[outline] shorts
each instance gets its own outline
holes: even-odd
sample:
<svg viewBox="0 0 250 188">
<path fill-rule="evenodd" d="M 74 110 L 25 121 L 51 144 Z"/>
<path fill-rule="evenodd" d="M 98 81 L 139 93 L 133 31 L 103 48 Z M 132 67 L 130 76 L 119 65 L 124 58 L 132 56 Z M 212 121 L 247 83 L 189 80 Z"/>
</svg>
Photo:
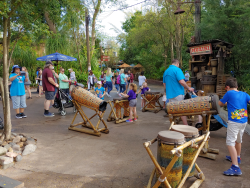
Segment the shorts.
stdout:
<svg viewBox="0 0 250 188">
<path fill-rule="evenodd" d="M 184 95 L 178 95 L 177 97 L 169 99 L 169 102 L 176 102 L 184 100 Z"/>
<path fill-rule="evenodd" d="M 131 99 L 129 102 L 129 107 L 136 107 L 137 101 L 136 99 Z"/>
<path fill-rule="evenodd" d="M 104 88 L 107 88 L 107 84 L 105 82 L 103 85 Z"/>
<path fill-rule="evenodd" d="M 13 109 L 26 108 L 27 107 L 26 102 L 26 95 L 21 95 L 23 96 L 11 96 L 12 101 L 13 105 Z"/>
<path fill-rule="evenodd" d="M 54 91 L 45 91 L 45 99 L 48 100 L 54 100 Z"/>
<path fill-rule="evenodd" d="M 246 125 L 248 124 L 246 123 L 237 123 L 232 121 L 228 121 L 227 134 L 226 140 L 226 144 L 229 146 L 235 146 L 235 142 L 240 143 L 242 143 L 242 139 Z"/>
<path fill-rule="evenodd" d="M 167 99 L 165 94 L 164 96 L 163 94 L 162 101 L 165 102 L 166 102 Z"/>
</svg>

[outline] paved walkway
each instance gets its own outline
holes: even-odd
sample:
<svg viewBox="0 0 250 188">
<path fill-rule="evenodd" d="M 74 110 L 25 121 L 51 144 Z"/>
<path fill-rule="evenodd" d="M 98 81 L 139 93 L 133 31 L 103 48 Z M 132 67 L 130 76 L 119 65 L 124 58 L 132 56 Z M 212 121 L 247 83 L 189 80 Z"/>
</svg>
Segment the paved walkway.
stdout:
<svg viewBox="0 0 250 188">
<path fill-rule="evenodd" d="M 22 161 L 17 163 L 13 167 L 6 170 L 0 170 L 0 174 L 24 182 L 26 188 L 52 188 L 56 187 L 85 188 L 145 188 L 151 172 L 154 166 L 143 146 L 143 143 L 156 137 L 159 131 L 168 129 L 169 125 L 168 118 L 163 118 L 164 110 L 158 113 L 146 112 L 140 112 L 140 98 L 137 107 L 139 118 L 137 122 L 116 124 L 112 122 L 107 123 L 110 133 L 98 137 L 68 130 L 74 114 L 72 108 L 67 109 L 67 115 L 64 117 L 58 114 L 56 109 L 50 109 L 57 114 L 52 118 L 45 118 L 43 115 L 43 104 L 44 98 L 37 98 L 35 93 L 33 99 L 27 101 L 28 107 L 25 112 L 29 118 L 19 120 L 14 118 L 14 112 L 12 109 L 12 115 L 13 131 L 19 133 L 23 133 L 29 136 L 33 136 L 38 139 L 38 147 L 35 153 L 24 157 Z M 243 138 L 242 161 L 241 167 L 243 175 L 239 177 L 227 177 L 222 175 L 222 172 L 230 167 L 230 163 L 224 159 L 226 154 L 228 154 L 225 143 L 226 133 L 226 129 L 223 128 L 219 130 L 211 133 L 210 147 L 220 149 L 220 153 L 215 161 L 202 158 L 198 158 L 197 162 L 207 178 L 201 187 L 204 188 L 245 188 L 249 187 L 250 183 L 249 175 L 250 171 L 250 138 L 246 133 Z M 149 85 L 152 91 L 163 91 L 163 87 Z M 155 156 L 157 152 L 157 144 L 153 144 L 151 148 Z M 188 187 L 195 179 L 190 178 L 184 187 Z M 109 106 L 103 119 L 107 119 L 110 110 Z M 93 114 L 91 110 L 83 108 L 88 115 Z M 112 97 L 118 97 L 114 89 L 111 93 Z M 0 114 L 2 117 L 2 109 L 0 109 Z M 77 121 L 82 121 L 78 116 Z M 105 97 L 105 100 L 110 99 Z"/>
</svg>

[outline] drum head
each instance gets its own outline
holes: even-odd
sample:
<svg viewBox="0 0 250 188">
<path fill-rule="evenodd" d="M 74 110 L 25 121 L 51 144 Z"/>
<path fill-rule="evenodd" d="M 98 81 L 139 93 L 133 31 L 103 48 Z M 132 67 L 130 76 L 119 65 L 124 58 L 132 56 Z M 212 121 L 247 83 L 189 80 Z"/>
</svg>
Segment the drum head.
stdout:
<svg viewBox="0 0 250 188">
<path fill-rule="evenodd" d="M 170 144 L 175 144 L 180 145 L 184 143 L 185 142 L 185 138 L 183 134 L 178 132 L 168 131 L 160 131 L 158 134 L 157 138 L 161 140 L 163 143 Z"/>
<path fill-rule="evenodd" d="M 125 100 L 129 100 L 127 98 L 123 97 L 118 97 L 120 98 L 116 97 L 118 98 L 113 98 L 113 101 L 118 101 Z"/>
<path fill-rule="evenodd" d="M 194 127 L 186 125 L 174 125 L 171 127 L 171 131 L 174 131 L 182 133 L 185 137 L 190 137 L 190 138 L 194 137 L 198 137 L 199 135 L 198 129 Z"/>
<path fill-rule="evenodd" d="M 218 95 L 214 94 L 212 94 L 210 95 L 211 99 L 212 109 L 217 111 L 218 115 L 220 112 L 220 110 L 221 108 L 218 103 L 219 102 L 219 98 Z"/>
<path fill-rule="evenodd" d="M 147 91 L 147 92 L 144 93 L 146 94 L 160 94 L 160 92 L 151 92 Z"/>
</svg>

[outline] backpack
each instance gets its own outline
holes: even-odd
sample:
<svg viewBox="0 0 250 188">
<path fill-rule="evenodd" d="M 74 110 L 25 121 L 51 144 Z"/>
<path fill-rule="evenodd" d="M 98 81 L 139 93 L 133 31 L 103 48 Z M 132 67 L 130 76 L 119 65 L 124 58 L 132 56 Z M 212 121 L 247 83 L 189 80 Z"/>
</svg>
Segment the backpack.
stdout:
<svg viewBox="0 0 250 188">
<path fill-rule="evenodd" d="M 120 84 L 120 75 L 117 76 L 117 82 L 116 80 L 117 84 Z"/>
<path fill-rule="evenodd" d="M 130 76 L 130 80 L 134 80 L 134 76 L 131 72 Z"/>
</svg>

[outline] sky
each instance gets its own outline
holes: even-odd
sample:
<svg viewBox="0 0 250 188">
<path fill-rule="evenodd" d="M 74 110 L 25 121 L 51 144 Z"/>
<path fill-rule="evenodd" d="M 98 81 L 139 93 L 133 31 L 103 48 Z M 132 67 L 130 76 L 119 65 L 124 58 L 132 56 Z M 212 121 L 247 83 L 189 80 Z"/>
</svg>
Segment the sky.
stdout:
<svg viewBox="0 0 250 188">
<path fill-rule="evenodd" d="M 146 4 L 142 1 L 144 0 L 125 0 L 125 3 L 129 6 L 133 5 L 136 5 L 131 7 L 123 10 L 122 12 L 121 10 L 115 11 L 110 11 L 112 10 L 116 10 L 120 8 L 116 7 L 118 8 L 112 7 L 114 8 L 104 10 L 98 17 L 98 24 L 102 26 L 102 32 L 106 33 L 107 35 L 115 37 L 118 35 L 112 28 L 115 28 L 110 24 L 112 24 L 117 28 L 122 31 L 122 23 L 126 21 L 126 15 L 124 12 L 128 13 L 129 12 L 134 12 L 137 10 L 141 10 L 141 7 Z M 143 2 L 144 3 L 142 3 L 139 2 Z"/>
</svg>

